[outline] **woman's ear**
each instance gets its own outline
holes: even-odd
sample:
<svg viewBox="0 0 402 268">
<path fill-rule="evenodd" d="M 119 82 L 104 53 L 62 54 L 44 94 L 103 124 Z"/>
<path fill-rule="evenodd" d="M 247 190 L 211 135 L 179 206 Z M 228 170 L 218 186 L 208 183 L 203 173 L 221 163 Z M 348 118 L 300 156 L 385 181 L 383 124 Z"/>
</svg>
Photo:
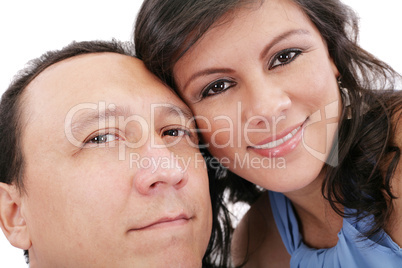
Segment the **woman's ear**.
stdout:
<svg viewBox="0 0 402 268">
<path fill-rule="evenodd" d="M 334 59 L 330 57 L 331 66 L 332 70 L 333 71 L 336 78 L 338 78 L 340 75 L 340 73 L 336 65 L 335 64 L 334 60 L 332 60 Z"/>
<path fill-rule="evenodd" d="M 16 186 L 3 183 L 0 183 L 0 226 L 9 242 L 14 246 L 18 248 L 26 250 L 30 248 L 31 243 L 27 226 L 24 218 L 21 212 L 21 194 Z"/>
</svg>

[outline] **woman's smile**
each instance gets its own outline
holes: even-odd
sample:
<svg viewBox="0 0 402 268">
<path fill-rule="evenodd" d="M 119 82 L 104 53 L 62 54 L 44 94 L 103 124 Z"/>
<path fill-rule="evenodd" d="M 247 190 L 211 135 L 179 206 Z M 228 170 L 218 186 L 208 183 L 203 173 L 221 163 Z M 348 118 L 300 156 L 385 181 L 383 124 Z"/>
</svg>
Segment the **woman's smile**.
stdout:
<svg viewBox="0 0 402 268">
<path fill-rule="evenodd" d="M 303 123 L 296 127 L 291 127 L 292 130 L 286 130 L 281 133 L 277 135 L 274 135 L 265 140 L 257 145 L 252 146 L 248 146 L 248 150 L 252 150 L 261 155 L 267 157 L 281 157 L 293 151 L 300 143 L 302 139 L 303 131 Z M 274 140 L 272 139 L 277 138 Z"/>
<path fill-rule="evenodd" d="M 256 9 L 237 9 L 235 16 L 222 18 L 231 22 L 219 21 L 205 33 L 202 39 L 192 46 L 174 66 L 174 74 L 178 90 L 197 118 L 197 123 L 204 141 L 209 145 L 210 152 L 219 159 L 229 159 L 227 167 L 240 176 L 267 189 L 286 192 L 302 188 L 308 185 L 318 177 L 328 155 L 327 144 L 332 144 L 336 133 L 336 129 L 329 129 L 324 119 L 311 122 L 311 115 L 320 114 L 331 103 L 340 103 L 340 96 L 337 81 L 338 71 L 328 52 L 327 46 L 317 29 L 298 7 L 291 2 L 275 1 L 266 1 Z M 253 165 L 252 161 L 260 161 L 269 158 L 286 160 L 286 168 L 265 168 Z M 235 161 L 239 158 L 248 162 L 240 168 Z M 231 141 L 235 141 L 244 146 L 232 146 Z M 323 152 L 318 159 L 314 151 Z M 337 122 L 340 108 L 333 119 Z M 237 129 L 242 131 L 226 131 L 229 129 Z M 289 179 L 298 177 L 298 181 Z"/>
</svg>

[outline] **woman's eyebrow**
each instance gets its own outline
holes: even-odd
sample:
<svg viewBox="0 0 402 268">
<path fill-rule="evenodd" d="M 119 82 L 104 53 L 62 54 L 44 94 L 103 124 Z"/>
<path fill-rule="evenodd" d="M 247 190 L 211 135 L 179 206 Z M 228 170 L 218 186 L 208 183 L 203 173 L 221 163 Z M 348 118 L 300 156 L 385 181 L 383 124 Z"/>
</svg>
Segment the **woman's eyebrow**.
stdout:
<svg viewBox="0 0 402 268">
<path fill-rule="evenodd" d="M 310 35 L 310 33 L 308 30 L 302 29 L 292 29 L 281 34 L 272 39 L 264 48 L 261 52 L 260 55 L 260 60 L 264 59 L 267 54 L 271 49 L 274 45 L 282 41 L 283 40 L 288 38 L 294 35 Z"/>
<path fill-rule="evenodd" d="M 265 46 L 263 50 L 260 54 L 260 59 L 263 59 L 265 56 L 274 45 L 287 38 L 294 35 L 310 35 L 310 31 L 303 29 L 292 29 L 275 37 Z M 193 74 L 187 81 L 184 85 L 183 87 L 183 91 L 185 91 L 189 84 L 195 79 L 202 76 L 205 76 L 217 73 L 224 73 L 229 74 L 234 72 L 235 71 L 229 68 L 208 68 L 199 71 Z"/>
</svg>

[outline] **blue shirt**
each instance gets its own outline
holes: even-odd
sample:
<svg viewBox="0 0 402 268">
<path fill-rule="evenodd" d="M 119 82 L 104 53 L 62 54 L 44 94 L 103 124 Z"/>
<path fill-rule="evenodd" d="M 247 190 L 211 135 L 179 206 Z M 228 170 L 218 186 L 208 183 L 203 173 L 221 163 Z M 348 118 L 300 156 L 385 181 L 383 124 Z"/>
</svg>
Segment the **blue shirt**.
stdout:
<svg viewBox="0 0 402 268">
<path fill-rule="evenodd" d="M 377 236 L 369 238 L 362 237 L 362 233 L 372 222 L 372 217 L 367 217 L 360 221 L 357 221 L 353 218 L 344 218 L 342 228 L 338 235 L 338 242 L 333 248 L 318 249 L 310 248 L 304 244 L 298 227 L 298 223 L 290 200 L 280 193 L 273 192 L 269 192 L 270 201 L 274 218 L 283 242 L 287 250 L 291 256 L 290 265 L 291 268 L 313 268 L 320 267 L 331 268 L 340 267 L 344 268 L 361 267 L 367 268 L 372 267 L 386 268 L 395 267 L 402 267 L 402 250 L 384 231 L 380 232 Z M 345 209 L 345 212 L 352 211 Z"/>
</svg>

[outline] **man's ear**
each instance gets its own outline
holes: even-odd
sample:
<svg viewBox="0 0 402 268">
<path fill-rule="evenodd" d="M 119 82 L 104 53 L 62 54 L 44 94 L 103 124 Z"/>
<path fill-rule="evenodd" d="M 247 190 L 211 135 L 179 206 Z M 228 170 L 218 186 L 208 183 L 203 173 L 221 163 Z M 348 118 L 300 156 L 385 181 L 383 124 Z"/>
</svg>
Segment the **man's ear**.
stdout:
<svg viewBox="0 0 402 268">
<path fill-rule="evenodd" d="M 13 185 L 6 184 L 4 183 L 0 183 L 0 226 L 4 233 L 6 237 L 12 245 L 18 248 L 26 250 L 30 248 L 31 243 L 27 226 L 24 218 L 21 212 L 21 194 L 19 190 Z"/>
</svg>

